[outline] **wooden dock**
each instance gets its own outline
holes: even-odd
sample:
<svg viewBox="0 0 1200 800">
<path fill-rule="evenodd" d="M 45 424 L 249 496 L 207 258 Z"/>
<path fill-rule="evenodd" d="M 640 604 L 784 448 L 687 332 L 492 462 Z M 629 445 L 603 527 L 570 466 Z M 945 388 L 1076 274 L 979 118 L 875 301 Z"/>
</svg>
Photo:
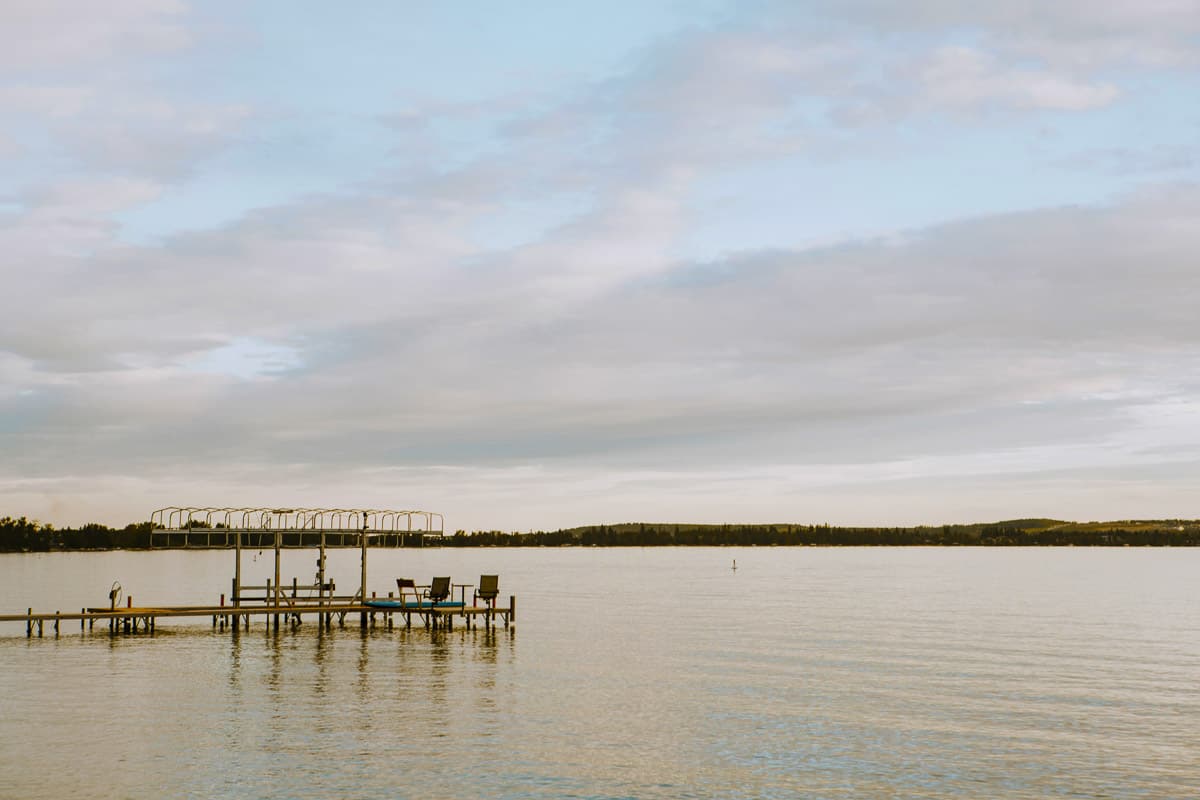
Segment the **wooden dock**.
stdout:
<svg viewBox="0 0 1200 800">
<path fill-rule="evenodd" d="M 76 612 L 34 612 L 31 607 L 25 614 L 0 614 L 0 622 L 26 622 L 26 637 L 42 637 L 48 623 L 56 637 L 60 635 L 62 623 L 79 621 L 81 631 L 92 631 L 97 621 L 107 622 L 111 634 L 154 633 L 157 620 L 165 618 L 211 618 L 213 629 L 236 631 L 250 629 L 252 619 L 259 616 L 266 628 L 278 630 L 280 625 L 299 626 L 305 617 L 316 618 L 317 624 L 329 630 L 335 622 L 345 628 L 346 617 L 358 614 L 361 628 L 383 625 L 390 629 L 401 619 L 406 628 L 412 628 L 414 616 L 420 625 L 433 629 L 452 629 L 457 616 L 468 629 L 482 625 L 487 629 L 501 623 L 507 628 L 515 626 L 516 598 L 510 595 L 508 607 L 464 606 L 420 608 L 382 608 L 359 603 L 323 604 L 302 602 L 257 606 L 172 606 L 108 608 L 84 608 Z"/>
<path fill-rule="evenodd" d="M 508 607 L 499 607 L 495 583 L 488 594 L 477 593 L 473 601 L 484 600 L 488 605 L 466 605 L 466 590 L 474 584 L 453 583 L 447 588 L 460 590 L 460 603 L 446 602 L 448 595 L 441 595 L 436 603 L 422 604 L 419 589 L 430 588 L 407 578 L 396 580 L 401 587 L 401 599 L 368 597 L 368 547 L 404 545 L 409 537 L 442 537 L 444 525 L 440 512 L 374 509 L 246 507 L 167 507 L 151 513 L 151 547 L 229 549 L 235 554 L 229 605 L 207 606 L 157 606 L 133 607 L 130 599 L 122 609 L 120 582 L 113 581 L 108 607 L 81 609 L 77 612 L 34 613 L 0 615 L 0 622 L 26 622 L 26 637 L 43 636 L 48 622 L 57 636 L 64 622 L 79 621 L 81 630 L 92 631 L 97 621 L 106 622 L 111 633 L 154 633 L 157 620 L 165 618 L 211 618 L 213 629 L 248 630 L 254 617 L 261 617 L 267 629 L 301 625 L 305 617 L 314 618 L 323 629 L 345 626 L 347 616 L 358 614 L 361 628 L 382 624 L 391 629 L 399 618 L 410 629 L 414 619 L 429 629 L 452 629 L 457 617 L 469 628 L 501 623 L 507 628 L 515 625 L 516 598 L 510 595 Z M 351 548 L 360 549 L 359 587 L 353 595 L 335 595 L 336 586 L 326 573 L 326 549 Z M 317 570 L 313 584 L 301 586 L 294 577 L 289 588 L 281 579 L 281 554 L 284 549 L 318 549 Z M 245 585 L 242 580 L 242 553 L 247 546 L 274 549 L 274 578 L 261 585 Z M 405 604 L 405 589 L 415 597 L 415 605 Z M 299 597 L 300 591 L 309 591 L 310 597 Z"/>
</svg>

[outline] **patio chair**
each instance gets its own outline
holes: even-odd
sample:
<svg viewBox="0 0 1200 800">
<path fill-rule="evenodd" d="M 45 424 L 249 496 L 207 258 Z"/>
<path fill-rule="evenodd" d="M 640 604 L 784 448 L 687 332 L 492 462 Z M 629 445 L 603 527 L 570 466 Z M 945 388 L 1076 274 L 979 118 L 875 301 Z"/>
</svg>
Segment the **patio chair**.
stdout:
<svg viewBox="0 0 1200 800">
<path fill-rule="evenodd" d="M 485 603 L 494 608 L 495 603 L 499 590 L 499 575 L 481 575 L 478 588 L 474 593 L 473 603 L 474 602 L 482 599 Z"/>
<path fill-rule="evenodd" d="M 411 592 L 413 598 L 412 602 L 419 606 L 421 595 L 419 589 L 415 583 L 415 580 L 407 578 L 397 578 L 396 580 L 401 603 L 407 603 L 406 595 Z"/>
<path fill-rule="evenodd" d="M 429 587 L 422 595 L 434 604 L 445 601 L 449 598 L 451 591 L 451 577 L 433 577 Z"/>
</svg>

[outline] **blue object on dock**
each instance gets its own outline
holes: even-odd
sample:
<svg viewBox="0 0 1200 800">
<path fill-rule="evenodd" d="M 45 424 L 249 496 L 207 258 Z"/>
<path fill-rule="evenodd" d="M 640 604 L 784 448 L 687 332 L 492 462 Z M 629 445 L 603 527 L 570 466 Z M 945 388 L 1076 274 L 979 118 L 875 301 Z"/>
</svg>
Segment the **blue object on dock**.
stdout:
<svg viewBox="0 0 1200 800">
<path fill-rule="evenodd" d="M 377 608 L 408 610 L 451 609 L 464 607 L 465 603 L 447 601 L 432 603 L 428 601 L 404 601 L 380 599 L 371 599 L 364 602 L 366 606 Z"/>
</svg>

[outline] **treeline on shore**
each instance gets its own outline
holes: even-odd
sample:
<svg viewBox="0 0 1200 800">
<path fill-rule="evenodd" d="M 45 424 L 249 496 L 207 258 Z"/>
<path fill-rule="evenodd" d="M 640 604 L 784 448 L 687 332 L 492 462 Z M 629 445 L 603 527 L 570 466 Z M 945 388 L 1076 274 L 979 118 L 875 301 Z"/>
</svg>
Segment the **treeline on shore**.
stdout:
<svg viewBox="0 0 1200 800">
<path fill-rule="evenodd" d="M 77 528 L 60 528 L 23 517 L 16 518 L 5 516 L 0 518 L 0 552 L 35 552 L 81 550 L 144 549 L 149 547 L 151 526 L 149 522 L 128 524 L 123 528 L 113 528 L 97 523 L 90 523 Z"/>
<path fill-rule="evenodd" d="M 1083 523 L 1046 519 L 1020 519 L 993 523 L 906 527 L 842 527 L 806 524 L 679 524 L 633 523 L 588 526 L 537 532 L 459 531 L 450 536 L 425 538 L 424 546 L 436 545 L 457 547 L 544 546 L 922 546 L 1200 546 L 1200 520 L 1133 520 Z M 0 516 L 0 552 L 32 552 L 150 548 L 150 522 L 133 523 L 118 529 L 94 522 L 77 528 L 58 528 L 33 520 Z"/>
<path fill-rule="evenodd" d="M 993 523 L 906 527 L 839 527 L 827 525 L 777 524 L 667 524 L 633 523 L 576 527 L 548 532 L 510 533 L 496 531 L 458 532 L 443 543 L 452 546 L 884 546 L 1200 546 L 1200 520 L 1157 520 L 1078 523 L 1044 519 L 1025 519 Z"/>
</svg>

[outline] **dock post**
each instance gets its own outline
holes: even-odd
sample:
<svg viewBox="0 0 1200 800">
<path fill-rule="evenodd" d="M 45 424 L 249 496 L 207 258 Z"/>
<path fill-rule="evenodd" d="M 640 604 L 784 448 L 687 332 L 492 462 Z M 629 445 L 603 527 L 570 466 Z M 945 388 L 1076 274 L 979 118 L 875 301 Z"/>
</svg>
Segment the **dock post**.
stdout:
<svg viewBox="0 0 1200 800">
<path fill-rule="evenodd" d="M 83 616 L 85 609 L 81 607 L 81 616 L 80 621 L 81 631 L 85 630 L 85 622 Z"/>
<path fill-rule="evenodd" d="M 367 598 L 367 583 L 368 577 L 367 560 L 368 556 L 367 552 L 368 542 L 369 519 L 367 510 L 360 511 L 362 527 L 360 534 L 360 593 L 361 603 L 365 605 Z M 361 627 L 367 628 L 367 615 L 365 611 L 361 616 Z M 370 623 L 374 625 L 374 617 L 372 613 Z"/>
<path fill-rule="evenodd" d="M 32 609 L 31 607 L 27 609 L 27 638 L 32 638 L 32 626 L 33 622 L 32 617 Z"/>
<path fill-rule="evenodd" d="M 56 610 L 55 615 L 54 629 L 55 633 L 55 637 L 58 638 L 59 634 L 60 626 L 60 619 L 59 619 L 61 612 L 60 610 Z"/>
<path fill-rule="evenodd" d="M 506 616 L 505 621 L 505 628 L 509 627 L 510 623 L 515 624 L 515 613 L 516 605 L 515 596 L 510 596 L 510 603 L 509 612 Z"/>
<path fill-rule="evenodd" d="M 274 616 L 274 624 L 276 629 L 278 629 L 278 587 L 277 583 L 273 585 L 272 579 L 268 578 L 266 595 L 268 604 L 276 606 L 276 613 Z M 266 617 L 268 631 L 271 627 L 271 616 Z"/>
<path fill-rule="evenodd" d="M 281 529 L 276 529 L 275 533 L 274 570 L 274 585 L 273 604 L 276 608 L 276 612 L 274 616 L 274 625 L 276 630 L 278 630 L 279 624 L 279 618 L 278 609 L 280 605 L 281 588 L 280 584 L 281 578 L 281 555 L 282 533 Z"/>
<path fill-rule="evenodd" d="M 325 605 L 325 594 L 326 578 L 325 574 L 326 554 L 326 536 L 323 524 L 320 536 L 320 548 L 319 557 L 317 563 L 318 605 Z"/>
<path fill-rule="evenodd" d="M 367 598 L 367 540 L 368 522 L 366 513 L 362 512 L 362 530 L 360 534 L 360 567 L 361 571 L 360 582 L 360 593 L 361 601 L 364 605 Z M 360 627 L 364 629 L 367 627 L 367 615 L 364 611 L 360 616 Z"/>
<path fill-rule="evenodd" d="M 241 563 L 241 552 L 242 534 L 240 528 L 235 535 L 235 574 L 232 581 L 231 602 L 234 607 L 240 607 Z"/>
</svg>

